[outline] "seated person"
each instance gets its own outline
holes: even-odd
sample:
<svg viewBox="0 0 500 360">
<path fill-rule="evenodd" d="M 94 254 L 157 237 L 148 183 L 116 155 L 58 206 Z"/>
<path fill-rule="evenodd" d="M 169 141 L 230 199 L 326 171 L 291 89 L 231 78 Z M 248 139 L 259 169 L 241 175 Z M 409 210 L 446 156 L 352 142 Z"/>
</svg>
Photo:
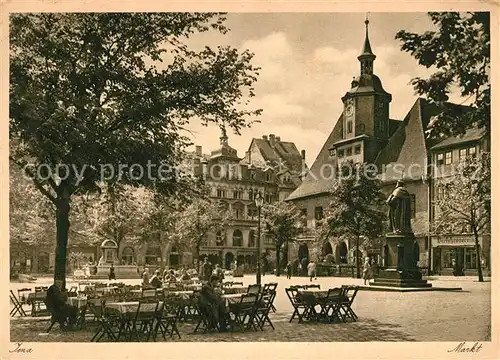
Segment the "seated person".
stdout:
<svg viewBox="0 0 500 360">
<path fill-rule="evenodd" d="M 61 289 L 63 286 L 63 282 L 59 280 L 56 280 L 55 284 L 51 285 L 47 290 L 46 305 L 48 310 L 52 315 L 54 320 L 58 321 L 61 329 L 66 329 L 67 327 L 71 327 L 76 323 L 77 313 L 77 309 L 71 306 L 66 303 L 67 299 L 67 295 Z"/>
<path fill-rule="evenodd" d="M 174 270 L 170 270 L 168 277 L 168 281 L 171 282 L 175 282 L 173 283 L 177 282 L 177 278 L 176 278 Z"/>
<path fill-rule="evenodd" d="M 216 286 L 219 280 L 216 275 L 212 275 L 209 282 L 203 286 L 200 292 L 200 296 L 198 302 L 200 308 L 204 311 L 208 318 L 210 327 L 215 328 L 218 323 L 219 331 L 223 332 L 227 330 L 227 322 L 226 324 L 227 311 L 224 300 L 219 294 L 216 290 Z"/>
<path fill-rule="evenodd" d="M 184 270 L 182 275 L 181 278 L 183 280 L 190 280 L 191 278 L 191 276 Z"/>
<path fill-rule="evenodd" d="M 150 282 L 149 282 L 151 287 L 156 288 L 161 288 L 162 286 L 162 282 L 160 278 L 160 271 L 158 270 L 156 270 L 152 278 L 151 276 Z"/>
<path fill-rule="evenodd" d="M 149 277 L 149 272 L 147 268 L 146 267 L 142 275 L 142 280 L 143 278 L 142 285 L 144 287 L 148 287 L 150 286 Z"/>
</svg>

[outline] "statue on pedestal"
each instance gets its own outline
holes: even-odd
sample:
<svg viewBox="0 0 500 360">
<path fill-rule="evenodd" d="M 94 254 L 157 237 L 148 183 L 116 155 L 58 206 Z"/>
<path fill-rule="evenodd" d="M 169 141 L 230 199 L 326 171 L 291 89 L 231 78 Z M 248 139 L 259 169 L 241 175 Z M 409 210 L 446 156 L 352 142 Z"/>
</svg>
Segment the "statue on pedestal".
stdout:
<svg viewBox="0 0 500 360">
<path fill-rule="evenodd" d="M 409 192 L 405 187 L 403 181 L 399 180 L 394 190 L 386 201 L 389 206 L 389 212 L 390 226 L 393 233 L 399 234 L 412 233 L 411 222 L 411 217 L 412 213 L 411 208 L 411 198 Z"/>
</svg>

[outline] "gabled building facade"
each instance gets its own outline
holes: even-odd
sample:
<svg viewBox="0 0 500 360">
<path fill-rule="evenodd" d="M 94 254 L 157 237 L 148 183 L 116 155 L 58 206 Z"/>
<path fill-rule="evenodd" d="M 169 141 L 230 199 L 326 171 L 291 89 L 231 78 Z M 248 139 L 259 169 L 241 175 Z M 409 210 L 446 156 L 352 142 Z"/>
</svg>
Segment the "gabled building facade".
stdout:
<svg viewBox="0 0 500 360">
<path fill-rule="evenodd" d="M 424 99 L 418 98 L 403 119 L 397 120 L 389 117 L 392 96 L 383 88 L 381 79 L 374 74 L 375 55 L 372 51 L 368 35 L 368 20 L 366 20 L 366 35 L 361 54 L 357 57 L 360 64 L 360 74 L 352 80 L 350 88 L 342 98 L 344 108 L 318 155 L 301 184 L 286 200 L 295 204 L 305 218 L 304 223 L 304 231 L 289 251 L 289 258 L 296 259 L 309 258 L 309 253 L 314 237 L 314 229 L 322 225 L 323 211 L 330 204 L 329 191 L 338 168 L 342 162 L 365 163 L 376 165 L 383 187 L 383 191 L 389 196 L 398 180 L 403 180 L 412 198 L 412 225 L 419 247 L 419 266 L 426 268 L 430 265 L 436 272 L 447 273 L 449 269 L 448 252 L 434 251 L 435 262 L 431 261 L 433 248 L 440 248 L 437 238 L 431 236 L 429 225 L 433 219 L 432 204 L 434 193 L 431 168 L 439 160 L 436 151 L 444 146 L 458 147 L 463 146 L 461 142 L 448 139 L 439 141 L 426 138 L 425 132 L 430 122 L 440 111 L 437 107 Z M 336 263 L 353 263 L 355 258 L 355 245 L 332 238 L 323 244 L 322 255 L 330 253 L 334 256 Z M 360 247 L 359 251 L 365 256 L 369 256 L 382 263 L 382 249 Z M 458 256 L 462 256 L 465 262 L 472 256 L 457 250 Z M 489 258 L 489 246 L 484 246 L 485 256 Z M 476 135 L 474 142 L 486 141 L 485 139 L 479 140 Z M 479 144 L 476 151 L 480 151 Z M 446 106 L 459 106 L 453 104 Z"/>
</svg>

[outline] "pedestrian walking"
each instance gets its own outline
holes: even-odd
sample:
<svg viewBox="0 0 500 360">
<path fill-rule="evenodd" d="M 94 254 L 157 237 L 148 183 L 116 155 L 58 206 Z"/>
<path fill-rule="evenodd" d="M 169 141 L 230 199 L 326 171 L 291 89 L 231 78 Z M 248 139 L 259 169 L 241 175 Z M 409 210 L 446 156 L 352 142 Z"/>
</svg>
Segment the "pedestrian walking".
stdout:
<svg viewBox="0 0 500 360">
<path fill-rule="evenodd" d="M 291 279 L 292 275 L 292 263 L 289 261 L 286 266 L 286 269 L 287 279 Z"/>
<path fill-rule="evenodd" d="M 109 275 L 109 279 L 110 281 L 112 280 L 116 280 L 115 271 L 113 264 L 111 264 Z"/>
<path fill-rule="evenodd" d="M 370 263 L 369 258 L 365 258 L 365 260 L 363 268 L 363 277 L 364 283 L 366 286 L 366 281 L 370 279 L 371 279 L 371 267 Z"/>
<path fill-rule="evenodd" d="M 316 264 L 312 259 L 307 266 L 307 270 L 309 278 L 311 283 L 313 277 L 314 277 L 316 281 Z"/>
</svg>

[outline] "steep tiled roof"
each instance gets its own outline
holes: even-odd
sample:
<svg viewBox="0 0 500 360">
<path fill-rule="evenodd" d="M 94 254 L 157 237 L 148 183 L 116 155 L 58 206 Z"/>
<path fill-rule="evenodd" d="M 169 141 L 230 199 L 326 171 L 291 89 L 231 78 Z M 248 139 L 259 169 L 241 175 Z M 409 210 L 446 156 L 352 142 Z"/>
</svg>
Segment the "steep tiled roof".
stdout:
<svg viewBox="0 0 500 360">
<path fill-rule="evenodd" d="M 329 151 L 333 144 L 341 139 L 342 139 L 342 116 L 341 114 L 332 131 L 329 135 L 313 164 L 301 184 L 287 199 L 287 201 L 299 198 L 316 195 L 328 192 L 332 184 L 331 174 L 330 171 L 336 167 L 336 160 L 330 156 Z"/>
<path fill-rule="evenodd" d="M 273 162 L 283 161 L 287 168 L 296 173 L 300 173 L 302 170 L 302 159 L 301 155 L 296 146 L 293 142 L 277 141 L 274 142 L 274 146 L 271 146 L 271 142 L 267 140 L 256 138 L 255 137 L 250 145 L 250 149 L 254 143 L 255 144 L 266 161 Z"/>
<path fill-rule="evenodd" d="M 443 148 L 452 147 L 464 143 L 477 141 L 484 137 L 486 133 L 484 129 L 472 128 L 474 129 L 468 129 L 465 134 L 461 136 L 451 137 L 445 139 L 432 147 L 432 150 L 443 149 Z"/>
</svg>

